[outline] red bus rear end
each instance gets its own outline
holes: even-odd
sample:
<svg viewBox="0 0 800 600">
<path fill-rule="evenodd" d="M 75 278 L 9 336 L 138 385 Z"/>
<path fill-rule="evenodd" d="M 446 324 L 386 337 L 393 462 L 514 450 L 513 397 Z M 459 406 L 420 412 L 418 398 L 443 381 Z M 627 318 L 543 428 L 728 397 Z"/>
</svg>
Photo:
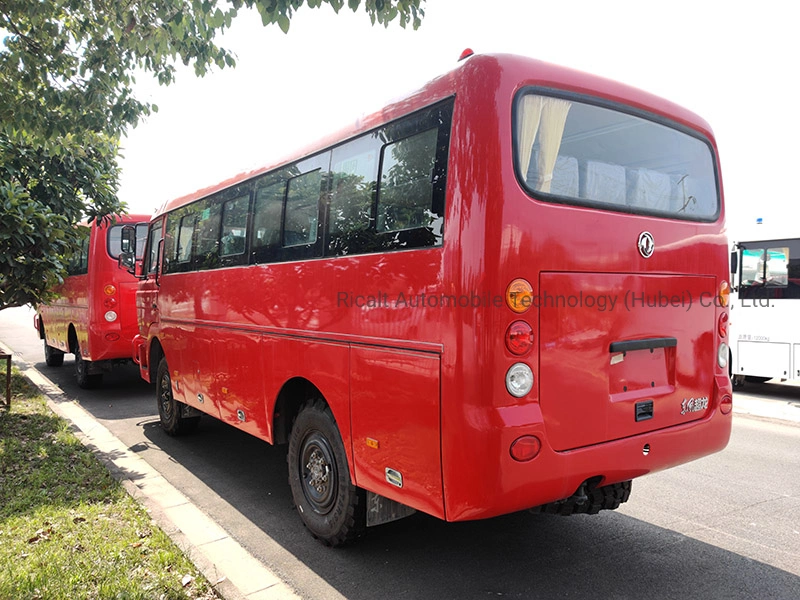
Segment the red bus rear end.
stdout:
<svg viewBox="0 0 800 600">
<path fill-rule="evenodd" d="M 137 278 L 118 266 L 123 226 L 134 225 L 139 235 L 138 251 L 140 255 L 143 248 L 149 215 L 126 215 L 116 217 L 113 223 L 107 221 L 79 226 L 84 237 L 80 252 L 71 258 L 68 267 L 68 275 L 56 291 L 59 297 L 51 303 L 39 306 L 35 318 L 35 326 L 44 342 L 46 365 L 61 366 L 65 352 L 75 354 L 76 376 L 80 387 L 93 387 L 101 382 L 103 373 L 117 363 L 130 362 L 132 358 L 132 339 L 138 332 L 135 304 Z"/>
</svg>

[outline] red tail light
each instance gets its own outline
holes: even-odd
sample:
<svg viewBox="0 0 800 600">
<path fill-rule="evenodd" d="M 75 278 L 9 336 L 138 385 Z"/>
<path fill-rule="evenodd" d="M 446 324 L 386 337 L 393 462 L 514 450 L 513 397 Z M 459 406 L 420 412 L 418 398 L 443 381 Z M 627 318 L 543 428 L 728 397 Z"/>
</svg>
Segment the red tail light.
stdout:
<svg viewBox="0 0 800 600">
<path fill-rule="evenodd" d="M 727 337 L 728 331 L 728 326 L 729 316 L 727 312 L 723 312 L 719 317 L 718 326 L 718 332 L 719 336 L 724 338 Z"/>
<path fill-rule="evenodd" d="M 532 328 L 527 322 L 519 320 L 512 323 L 507 330 L 505 336 L 505 340 L 506 346 L 511 353 L 520 356 L 529 352 L 533 346 L 534 336 Z"/>
</svg>

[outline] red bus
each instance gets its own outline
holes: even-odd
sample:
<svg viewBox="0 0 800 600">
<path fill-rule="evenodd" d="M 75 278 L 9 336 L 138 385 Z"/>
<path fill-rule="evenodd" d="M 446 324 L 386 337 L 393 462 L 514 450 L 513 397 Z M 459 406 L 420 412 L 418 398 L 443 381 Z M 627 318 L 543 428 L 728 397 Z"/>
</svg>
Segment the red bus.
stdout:
<svg viewBox="0 0 800 600">
<path fill-rule="evenodd" d="M 70 258 L 67 277 L 57 289 L 58 298 L 51 303 L 40 305 L 34 318 L 34 325 L 44 343 L 45 362 L 49 366 L 62 366 L 65 352 L 75 354 L 75 368 L 78 385 L 84 389 L 100 385 L 104 373 L 116 363 L 132 361 L 132 340 L 138 332 L 135 304 L 137 279 L 117 265 L 122 249 L 122 230 L 127 225 L 132 225 L 138 239 L 138 252 L 142 251 L 150 215 L 126 215 L 115 217 L 113 222 L 107 221 L 78 226 L 82 236 L 81 250 Z"/>
<path fill-rule="evenodd" d="M 727 371 L 728 257 L 721 179 L 714 136 L 705 121 L 672 103 L 618 83 L 530 59 L 506 55 L 474 55 L 414 93 L 288 159 L 166 203 L 152 219 L 137 302 L 140 331 L 134 352 L 144 378 L 155 383 L 161 423 L 168 434 L 188 433 L 205 413 L 273 444 L 288 444 L 289 481 L 298 513 L 312 535 L 334 546 L 359 536 L 366 527 L 419 510 L 449 522 L 485 518 L 530 508 L 567 515 L 616 508 L 629 497 L 631 479 L 724 449 L 731 430 L 731 386 Z"/>
</svg>

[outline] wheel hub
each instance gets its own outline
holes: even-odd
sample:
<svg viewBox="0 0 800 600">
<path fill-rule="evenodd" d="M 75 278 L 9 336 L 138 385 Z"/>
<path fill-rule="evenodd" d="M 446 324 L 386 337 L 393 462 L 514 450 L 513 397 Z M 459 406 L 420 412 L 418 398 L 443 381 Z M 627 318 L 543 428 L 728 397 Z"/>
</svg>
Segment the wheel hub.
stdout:
<svg viewBox="0 0 800 600">
<path fill-rule="evenodd" d="M 324 493 L 328 483 L 330 467 L 325 458 L 318 450 L 314 450 L 309 458 L 306 468 L 309 472 L 308 484 L 316 490 L 320 494 Z"/>
</svg>

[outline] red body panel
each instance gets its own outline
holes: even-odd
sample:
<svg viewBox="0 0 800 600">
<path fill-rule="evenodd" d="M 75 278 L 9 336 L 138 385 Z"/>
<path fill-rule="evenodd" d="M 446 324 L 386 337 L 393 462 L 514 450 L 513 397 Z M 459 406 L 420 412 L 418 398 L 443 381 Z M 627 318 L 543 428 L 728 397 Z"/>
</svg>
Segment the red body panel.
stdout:
<svg viewBox="0 0 800 600">
<path fill-rule="evenodd" d="M 276 402 L 285 383 L 299 377 L 316 386 L 331 407 L 344 441 L 353 476 L 357 485 L 449 521 L 489 517 L 568 497 L 588 478 L 599 476 L 606 485 L 685 462 L 724 448 L 730 435 L 731 416 L 719 410 L 720 398 L 731 391 L 725 368 L 717 367 L 717 318 L 728 309 L 717 305 L 626 310 L 621 304 L 613 311 L 532 307 L 520 317 L 507 308 L 502 297 L 513 278 L 524 277 L 539 291 L 569 294 L 588 291 L 619 296 L 632 289 L 650 294 L 715 296 L 728 271 L 724 216 L 707 223 L 658 218 L 538 201 L 522 190 L 513 169 L 512 103 L 516 90 L 532 85 L 594 95 L 675 121 L 714 142 L 707 123 L 675 105 L 626 86 L 531 60 L 507 56 L 475 56 L 417 93 L 298 156 L 306 155 L 443 99 L 455 96 L 448 168 L 443 247 L 167 274 L 142 281 L 139 289 L 140 361 L 144 378 L 153 376 L 150 354 L 158 343 L 169 361 L 176 398 L 272 442 Z M 677 338 L 677 345 L 610 364 L 610 342 L 662 336 Z M 508 352 L 503 339 L 510 322 L 522 318 L 534 327 L 534 349 L 521 359 Z M 505 372 L 520 359 L 533 368 L 534 390 L 519 400 L 505 391 Z M 508 449 L 521 435 L 537 435 L 542 442 L 541 454 L 526 464 L 514 461 Z M 267 171 L 272 165 L 166 204 L 155 220 L 184 204 Z M 654 419 L 634 423 L 633 406 L 640 396 L 655 399 Z M 637 252 L 637 238 L 644 229 L 653 233 L 658 250 L 647 260 Z M 708 410 L 681 416 L 680 402 L 690 397 L 708 397 Z M 403 488 L 387 484 L 386 467 L 403 473 Z M 458 305 L 442 306 L 442 295 L 456 296 Z"/>
<path fill-rule="evenodd" d="M 118 265 L 118 260 L 110 255 L 107 242 L 108 224 L 95 221 L 90 227 L 88 254 L 88 271 L 84 274 L 68 276 L 55 291 L 59 297 L 51 303 L 39 306 L 37 312 L 40 323 L 40 335 L 43 328 L 48 345 L 68 353 L 73 351 L 69 345 L 70 331 L 74 330 L 84 360 L 96 362 L 108 360 L 131 359 L 132 355 L 131 343 L 138 330 L 136 315 L 136 301 L 137 279 Z M 150 215 L 125 215 L 116 218 L 116 224 L 132 224 L 149 222 Z M 103 317 L 109 309 L 117 313 L 117 318 L 111 323 Z M 113 285 L 116 291 L 110 295 L 105 293 L 104 288 L 109 285 Z M 104 304 L 111 297 L 113 304 Z"/>
</svg>

